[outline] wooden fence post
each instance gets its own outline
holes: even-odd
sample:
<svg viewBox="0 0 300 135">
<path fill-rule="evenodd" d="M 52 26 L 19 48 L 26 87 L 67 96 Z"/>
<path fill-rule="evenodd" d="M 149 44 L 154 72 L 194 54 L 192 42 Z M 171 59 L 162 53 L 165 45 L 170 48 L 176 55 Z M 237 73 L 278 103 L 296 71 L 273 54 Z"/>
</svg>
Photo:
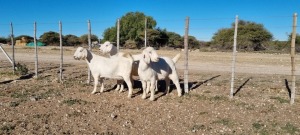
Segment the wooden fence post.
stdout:
<svg viewBox="0 0 300 135">
<path fill-rule="evenodd" d="M 13 26 L 12 21 L 10 25 L 11 27 L 11 34 L 10 39 L 11 37 L 12 52 L 12 62 L 13 70 L 13 74 L 15 74 L 15 52 L 14 41 Z"/>
<path fill-rule="evenodd" d="M 119 44 L 121 43 L 119 42 L 120 38 L 119 40 L 120 34 L 120 19 L 118 19 L 117 22 L 117 49 L 119 52 L 120 46 Z"/>
<path fill-rule="evenodd" d="M 185 55 L 184 68 L 185 66 L 184 71 L 184 89 L 185 93 L 188 93 L 189 92 L 188 77 L 188 39 L 189 23 L 189 17 L 186 17 L 185 24 L 185 29 L 184 44 L 184 51 Z"/>
<path fill-rule="evenodd" d="M 59 75 L 60 79 L 59 77 L 61 83 L 62 83 L 62 79 L 63 65 L 63 52 L 62 41 L 63 43 L 62 38 L 62 23 L 63 22 L 59 21 L 59 32 L 60 36 L 59 34 L 60 38 L 60 53 L 61 57 L 60 66 L 60 77 Z"/>
<path fill-rule="evenodd" d="M 37 48 L 36 33 L 36 22 L 34 22 L 34 39 L 35 53 L 35 78 L 38 78 L 38 53 Z"/>
<path fill-rule="evenodd" d="M 291 48 L 291 70 L 292 80 L 291 95 L 290 94 L 291 98 L 290 96 L 291 100 L 290 98 L 290 104 L 293 104 L 294 103 L 295 95 L 295 83 L 296 79 L 295 72 L 296 72 L 295 65 L 295 49 L 296 35 L 297 19 L 297 13 L 295 13 L 293 17 L 293 29 L 292 33 Z"/>
<path fill-rule="evenodd" d="M 145 36 L 144 34 L 145 37 L 144 38 L 145 42 L 144 40 L 145 49 L 147 46 L 147 18 L 145 18 L 145 29 L 144 27 L 145 31 Z"/>
<path fill-rule="evenodd" d="M 91 24 L 89 19 L 88 21 L 88 42 L 89 50 L 91 51 L 92 50 L 91 45 Z M 91 72 L 89 68 L 88 69 L 88 78 L 87 83 L 89 84 L 91 81 Z"/>
<path fill-rule="evenodd" d="M 235 75 L 235 71 L 236 55 L 236 51 L 237 37 L 238 21 L 238 16 L 236 16 L 235 19 L 235 24 L 234 39 L 233 50 L 232 67 L 231 82 L 230 97 L 231 98 L 233 98 L 234 84 Z"/>
</svg>

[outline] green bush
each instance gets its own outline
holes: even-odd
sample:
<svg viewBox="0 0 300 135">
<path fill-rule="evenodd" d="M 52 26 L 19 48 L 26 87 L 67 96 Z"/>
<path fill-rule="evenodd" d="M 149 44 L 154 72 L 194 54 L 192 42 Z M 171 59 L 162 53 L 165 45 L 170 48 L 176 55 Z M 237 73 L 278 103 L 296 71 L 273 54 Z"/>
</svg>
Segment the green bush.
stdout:
<svg viewBox="0 0 300 135">
<path fill-rule="evenodd" d="M 16 72 L 14 72 L 18 75 L 26 75 L 28 73 L 28 69 L 26 65 L 24 63 L 23 65 L 19 63 L 18 62 L 15 66 L 16 68 Z"/>
</svg>

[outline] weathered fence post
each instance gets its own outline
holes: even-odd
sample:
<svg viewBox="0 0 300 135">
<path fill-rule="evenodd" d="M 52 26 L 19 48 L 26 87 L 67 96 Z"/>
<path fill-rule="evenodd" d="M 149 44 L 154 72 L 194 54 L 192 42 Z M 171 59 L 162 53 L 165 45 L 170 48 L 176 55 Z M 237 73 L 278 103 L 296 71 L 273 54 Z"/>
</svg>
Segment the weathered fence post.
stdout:
<svg viewBox="0 0 300 135">
<path fill-rule="evenodd" d="M 36 22 L 34 22 L 34 39 L 35 53 L 35 78 L 38 78 L 38 53 L 37 48 L 36 33 Z"/>
<path fill-rule="evenodd" d="M 184 89 L 185 93 L 188 93 L 189 92 L 188 77 L 188 39 L 189 23 L 189 17 L 186 17 L 185 24 L 185 29 L 184 44 L 184 51 L 185 55 L 184 66 Z"/>
<path fill-rule="evenodd" d="M 91 51 L 92 50 L 91 45 L 91 24 L 89 19 L 88 21 L 88 42 L 89 50 Z M 91 72 L 89 68 L 88 69 L 88 78 L 87 83 L 89 84 L 91 81 Z"/>
<path fill-rule="evenodd" d="M 121 39 L 119 39 L 120 33 L 120 19 L 118 19 L 117 22 L 117 48 L 118 52 L 120 48 L 119 42 L 120 44 L 119 40 Z"/>
<path fill-rule="evenodd" d="M 235 19 L 235 24 L 234 39 L 233 50 L 232 67 L 231 82 L 230 97 L 231 98 L 233 98 L 234 84 L 235 75 L 235 71 L 236 55 L 236 51 L 237 37 L 238 21 L 238 16 L 236 16 Z"/>
<path fill-rule="evenodd" d="M 144 34 L 145 38 L 144 36 L 145 40 L 144 38 L 145 42 L 144 40 L 145 48 L 147 47 L 147 18 L 145 18 L 145 36 Z"/>
<path fill-rule="evenodd" d="M 13 26 L 12 21 L 10 25 L 11 27 L 11 34 L 10 39 L 11 37 L 12 52 L 12 62 L 13 70 L 13 74 L 15 74 L 15 52 L 14 41 Z"/>
<path fill-rule="evenodd" d="M 291 95 L 290 94 L 291 98 L 290 96 L 291 100 L 290 98 L 290 104 L 293 104 L 294 103 L 295 95 L 295 83 L 296 79 L 295 72 L 296 72 L 295 65 L 295 47 L 296 35 L 297 19 L 297 13 L 295 13 L 293 17 L 293 28 L 292 33 L 291 48 L 291 70 L 292 80 Z"/>
<path fill-rule="evenodd" d="M 62 84 L 62 79 L 63 65 L 63 52 L 62 41 L 63 43 L 62 38 L 62 23 L 63 22 L 59 21 L 59 32 L 60 36 L 59 34 L 60 38 L 60 53 L 61 57 L 60 66 L 60 77 L 59 75 L 60 78 L 59 79 Z"/>
</svg>

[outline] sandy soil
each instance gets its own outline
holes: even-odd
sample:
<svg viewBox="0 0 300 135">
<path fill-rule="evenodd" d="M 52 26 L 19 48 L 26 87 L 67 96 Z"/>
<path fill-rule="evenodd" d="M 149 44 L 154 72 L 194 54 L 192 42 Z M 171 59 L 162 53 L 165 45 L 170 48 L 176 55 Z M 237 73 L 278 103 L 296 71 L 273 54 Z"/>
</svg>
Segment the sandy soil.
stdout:
<svg viewBox="0 0 300 135">
<path fill-rule="evenodd" d="M 13 75 L 11 65 L 2 52 L 0 52 L 0 114 L 0 134 L 101 134 L 105 135 L 120 134 L 245 134 L 300 134 L 300 99 L 299 92 L 297 91 L 294 105 L 289 105 L 289 92 L 291 83 L 290 68 L 290 55 L 284 54 L 241 53 L 237 55 L 234 95 L 233 99 L 229 99 L 232 52 L 199 52 L 195 51 L 189 53 L 189 84 L 190 92 L 185 94 L 181 97 L 177 97 L 176 87 L 172 85 L 172 92 L 168 95 L 164 95 L 164 81 L 159 81 L 159 91 L 155 94 L 156 101 L 150 101 L 149 97 L 145 100 L 141 99 L 140 82 L 136 79 L 134 89 L 134 95 L 132 99 L 127 98 L 127 91 L 120 93 L 114 91 L 116 80 L 105 80 L 105 92 L 92 95 L 93 84 L 86 84 L 87 76 L 87 64 L 83 61 L 75 61 L 72 56 L 76 48 L 64 48 L 64 62 L 63 83 L 59 82 L 60 51 L 55 47 L 45 47 L 39 48 L 39 73 L 38 78 L 34 78 L 35 57 L 33 48 L 17 47 L 15 57 L 16 61 L 27 66 L 30 74 L 23 76 Z M 179 53 L 184 53 L 177 50 L 159 50 L 157 54 L 172 57 Z M 183 64 L 184 56 L 177 64 L 178 72 L 181 79 L 181 86 L 183 89 Z M 296 90 L 300 87 L 299 71 L 297 71 Z M 122 50 L 135 54 L 141 50 Z M 296 67 L 300 66 L 299 55 L 297 55 Z M 10 55 L 11 48 L 3 47 Z"/>
</svg>

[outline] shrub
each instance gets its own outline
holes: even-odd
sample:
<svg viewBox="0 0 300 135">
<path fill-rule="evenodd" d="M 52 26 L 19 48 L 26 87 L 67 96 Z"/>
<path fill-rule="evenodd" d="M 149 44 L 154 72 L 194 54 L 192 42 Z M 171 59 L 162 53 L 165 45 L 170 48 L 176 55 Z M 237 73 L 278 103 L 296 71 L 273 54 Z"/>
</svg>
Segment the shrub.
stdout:
<svg viewBox="0 0 300 135">
<path fill-rule="evenodd" d="M 137 46 L 137 45 L 135 41 L 133 40 L 127 40 L 125 43 L 125 48 L 133 49 L 138 47 Z"/>
<path fill-rule="evenodd" d="M 26 75 L 28 73 L 28 69 L 26 65 L 24 63 L 23 65 L 19 63 L 17 63 L 16 66 L 16 72 L 15 73 L 19 75 Z"/>
</svg>

